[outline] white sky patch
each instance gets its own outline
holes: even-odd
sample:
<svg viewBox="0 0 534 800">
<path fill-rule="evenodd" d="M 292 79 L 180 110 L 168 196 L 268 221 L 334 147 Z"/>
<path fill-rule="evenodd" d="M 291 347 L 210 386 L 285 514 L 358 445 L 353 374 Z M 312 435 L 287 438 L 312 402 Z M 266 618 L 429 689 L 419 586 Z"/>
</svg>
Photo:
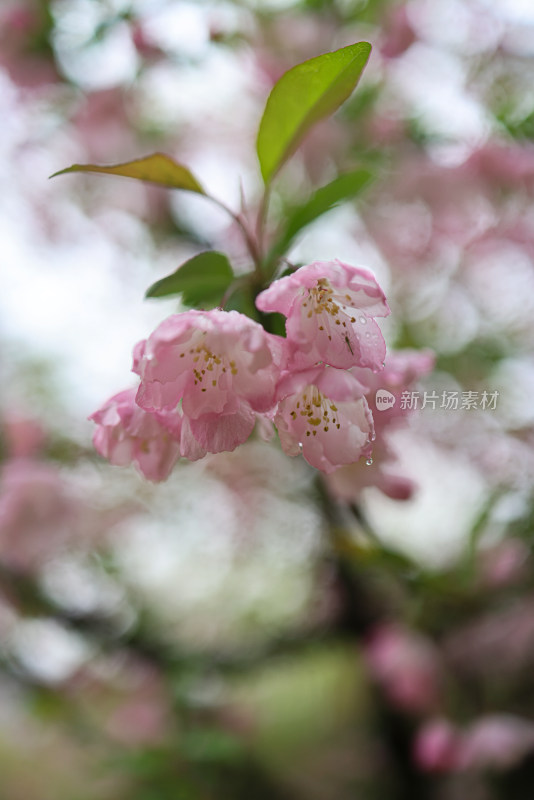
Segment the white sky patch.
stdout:
<svg viewBox="0 0 534 800">
<path fill-rule="evenodd" d="M 411 478 L 416 482 L 418 489 L 413 499 L 403 502 L 391 500 L 374 489 L 365 490 L 364 495 L 366 513 L 372 526 L 382 540 L 405 552 L 431 567 L 440 567 L 461 555 L 470 530 L 487 498 L 487 490 L 484 480 L 477 470 L 460 454 L 448 452 L 432 444 L 427 437 L 419 442 L 412 431 L 399 431 L 394 439 L 401 462 L 395 468 L 400 474 Z"/>
<path fill-rule="evenodd" d="M 67 630 L 53 620 L 44 619 L 20 620 L 12 636 L 11 647 L 12 651 L 26 670 L 41 681 L 51 684 L 57 683 L 66 679 L 87 660 L 90 655 L 90 649 L 88 643 L 79 635 Z"/>
<path fill-rule="evenodd" d="M 506 21 L 518 23 L 534 24 L 534 3 L 530 0 L 481 0 L 481 4 L 485 6 L 493 12 Z"/>
<path fill-rule="evenodd" d="M 87 90 L 93 90 L 109 88 L 134 79 L 139 63 L 137 52 L 131 38 L 128 24 L 115 24 L 103 37 L 81 46 L 79 42 L 71 40 L 68 35 L 57 37 L 56 52 L 59 64 L 67 77 Z"/>
<path fill-rule="evenodd" d="M 488 125 L 483 108 L 465 89 L 465 73 L 460 60 L 451 54 L 417 42 L 402 56 L 392 68 L 391 75 L 393 89 L 397 88 L 412 106 L 414 115 L 420 115 L 428 128 L 446 136 L 473 141 L 481 140 L 485 137 Z"/>
<path fill-rule="evenodd" d="M 165 5 L 153 12 L 143 25 L 143 32 L 151 43 L 164 50 L 175 51 L 182 56 L 199 58 L 207 52 L 209 45 L 209 33 L 208 20 L 204 8 L 198 4 L 187 2 L 179 2 Z"/>
<path fill-rule="evenodd" d="M 476 2 L 467 3 L 462 0 L 418 0 L 407 4 L 407 13 L 419 36 L 428 42 L 442 47 L 472 54 L 494 48 L 497 44 L 504 28 L 504 24 L 495 13 L 494 3 L 488 13 Z"/>
<path fill-rule="evenodd" d="M 522 357 L 519 356 L 502 360 L 491 375 L 491 384 L 494 389 L 499 391 L 498 414 L 504 425 L 513 430 L 520 430 L 524 427 L 531 427 L 534 423 L 534 405 L 532 399 L 534 395 L 534 360 L 528 356 Z"/>
<path fill-rule="evenodd" d="M 220 135 L 218 128 L 234 125 L 246 129 L 250 118 L 250 96 L 253 77 L 249 61 L 222 49 L 211 49 L 200 63 L 178 65 L 171 63 L 156 64 L 141 75 L 138 86 L 141 92 L 141 102 L 150 115 L 154 114 L 156 121 L 167 124 L 184 124 L 191 121 L 198 125 L 200 119 L 204 126 L 214 126 L 214 135 Z"/>
</svg>

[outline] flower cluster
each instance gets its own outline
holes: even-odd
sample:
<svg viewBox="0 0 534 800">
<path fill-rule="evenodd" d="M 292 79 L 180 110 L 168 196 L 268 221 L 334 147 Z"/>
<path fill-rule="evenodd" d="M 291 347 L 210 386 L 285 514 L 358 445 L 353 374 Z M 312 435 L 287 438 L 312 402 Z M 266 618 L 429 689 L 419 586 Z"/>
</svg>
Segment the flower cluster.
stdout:
<svg viewBox="0 0 534 800">
<path fill-rule="evenodd" d="M 373 417 L 365 397 L 373 382 L 364 377 L 383 369 L 386 350 L 383 336 L 374 318 L 390 313 L 383 291 L 369 271 L 336 261 L 311 263 L 274 282 L 257 296 L 256 305 L 261 312 L 277 312 L 286 316 L 286 338 L 270 334 L 259 323 L 236 311 L 192 310 L 166 318 L 147 339 L 135 346 L 133 371 L 140 377 L 138 389 L 119 393 L 91 417 L 99 425 L 94 436 L 95 449 L 117 466 L 133 462 L 149 480 L 165 480 L 179 456 L 195 461 L 208 453 L 231 451 L 248 439 L 257 421 L 267 420 L 277 428 L 282 448 L 290 456 L 301 454 L 311 465 L 327 474 L 370 455 L 375 435 Z"/>
</svg>

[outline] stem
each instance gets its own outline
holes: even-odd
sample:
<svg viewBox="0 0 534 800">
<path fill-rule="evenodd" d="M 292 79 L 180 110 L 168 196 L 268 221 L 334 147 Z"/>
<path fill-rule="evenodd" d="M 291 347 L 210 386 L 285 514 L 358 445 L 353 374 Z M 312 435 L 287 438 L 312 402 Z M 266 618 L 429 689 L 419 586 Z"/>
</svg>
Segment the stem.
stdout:
<svg viewBox="0 0 534 800">
<path fill-rule="evenodd" d="M 318 497 L 324 517 L 331 550 L 331 558 L 335 573 L 337 590 L 341 605 L 341 613 L 337 624 L 339 629 L 350 636 L 353 640 L 360 641 L 364 639 L 384 615 L 374 591 L 367 580 L 362 570 L 356 566 L 350 555 L 351 545 L 350 536 L 345 529 L 343 517 L 340 508 L 330 494 L 323 478 L 318 475 L 315 484 Z"/>
<path fill-rule="evenodd" d="M 256 238 L 260 255 L 263 255 L 264 243 L 264 237 L 265 225 L 267 217 L 268 206 L 270 198 L 270 183 L 265 188 L 265 190 L 261 201 L 256 224 Z"/>
<path fill-rule="evenodd" d="M 237 214 L 222 201 L 210 195 L 204 195 L 222 209 L 231 217 L 241 230 L 250 255 L 253 261 L 256 272 L 259 278 L 261 275 L 261 259 L 260 250 L 257 243 L 252 236 L 240 214 Z"/>
</svg>

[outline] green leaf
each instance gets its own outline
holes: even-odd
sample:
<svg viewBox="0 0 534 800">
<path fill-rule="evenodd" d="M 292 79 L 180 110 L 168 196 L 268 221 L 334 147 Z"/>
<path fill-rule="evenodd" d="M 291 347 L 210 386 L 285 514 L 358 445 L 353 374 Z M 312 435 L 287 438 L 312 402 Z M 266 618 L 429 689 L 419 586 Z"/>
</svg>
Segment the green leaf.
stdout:
<svg viewBox="0 0 534 800">
<path fill-rule="evenodd" d="M 224 307 L 226 311 L 235 310 L 247 316 L 255 321 L 260 321 L 260 312 L 256 309 L 250 287 L 251 286 L 237 280 L 234 285 L 227 301 Z"/>
<path fill-rule="evenodd" d="M 156 153 L 146 157 L 115 165 L 101 166 L 90 164 L 83 165 L 75 164 L 70 167 L 54 173 L 51 177 L 72 172 L 84 172 L 99 173 L 127 177 L 150 182 L 162 186 L 190 191 L 201 194 L 205 194 L 204 190 L 187 167 L 175 161 L 170 157 L 161 153 Z"/>
<path fill-rule="evenodd" d="M 218 305 L 224 293 L 234 278 L 233 271 L 227 258 L 224 254 L 214 251 L 207 251 L 194 256 L 183 264 L 173 273 L 153 284 L 147 291 L 145 297 L 150 298 L 166 297 L 172 295 L 181 294 L 184 302 L 188 305 L 193 306 L 201 305 L 205 307 Z"/>
<path fill-rule="evenodd" d="M 284 74 L 274 86 L 268 99 L 258 132 L 257 151 L 264 183 L 268 184 L 281 167 L 297 148 L 304 137 L 314 124 L 333 113 L 351 94 L 356 86 L 370 55 L 371 45 L 366 42 L 361 42 L 324 54 L 299 64 Z"/>
<path fill-rule="evenodd" d="M 339 176 L 328 184 L 320 188 L 302 205 L 289 212 L 284 229 L 280 238 L 275 244 L 269 258 L 274 259 L 286 252 L 296 236 L 301 230 L 322 215 L 344 201 L 354 198 L 369 184 L 373 177 L 373 173 L 365 167 Z"/>
</svg>

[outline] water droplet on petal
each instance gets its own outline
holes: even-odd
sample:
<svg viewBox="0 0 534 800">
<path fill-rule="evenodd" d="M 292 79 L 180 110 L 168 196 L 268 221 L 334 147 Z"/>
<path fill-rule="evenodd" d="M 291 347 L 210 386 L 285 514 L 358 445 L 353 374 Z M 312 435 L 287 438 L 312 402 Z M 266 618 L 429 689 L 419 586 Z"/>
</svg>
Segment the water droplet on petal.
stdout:
<svg viewBox="0 0 534 800">
<path fill-rule="evenodd" d="M 372 457 L 368 457 L 366 460 L 366 464 L 367 466 L 371 466 L 373 463 L 373 459 Z"/>
<path fill-rule="evenodd" d="M 360 323 L 362 324 L 366 324 L 367 320 L 367 318 L 363 316 L 362 315 L 359 319 Z"/>
</svg>

